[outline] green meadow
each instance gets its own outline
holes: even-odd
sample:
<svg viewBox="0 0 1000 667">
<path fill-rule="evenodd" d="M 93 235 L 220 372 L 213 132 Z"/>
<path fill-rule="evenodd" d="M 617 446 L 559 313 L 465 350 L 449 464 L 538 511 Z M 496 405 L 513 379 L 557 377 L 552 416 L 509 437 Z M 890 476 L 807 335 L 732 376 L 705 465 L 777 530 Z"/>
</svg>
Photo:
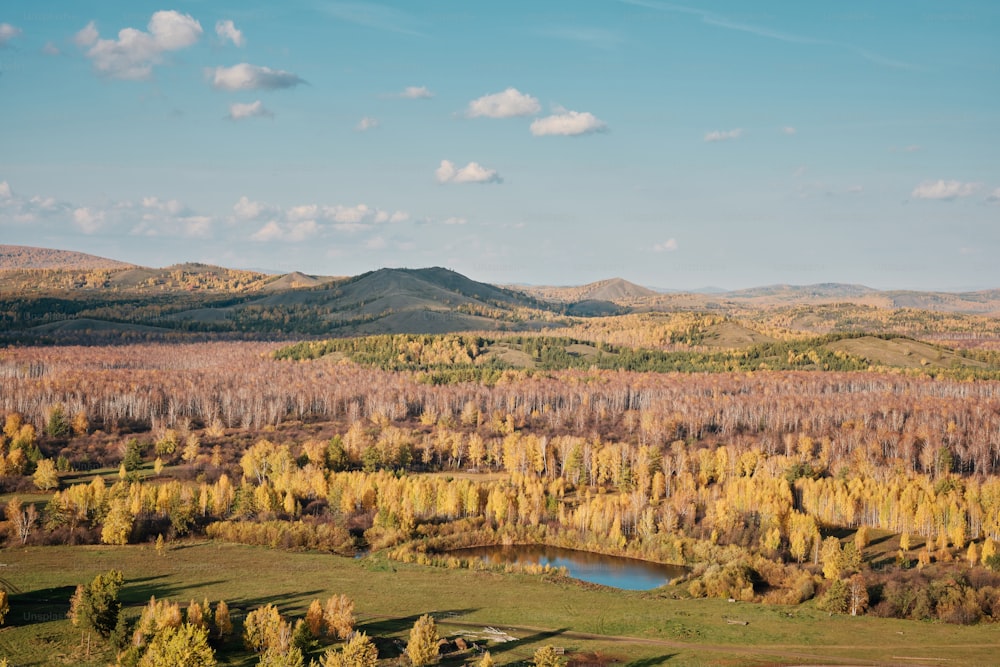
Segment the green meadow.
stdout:
<svg viewBox="0 0 1000 667">
<path fill-rule="evenodd" d="M 126 582 L 121 595 L 127 613 L 134 618 L 151 596 L 181 602 L 226 599 L 238 630 L 240 617 L 260 605 L 274 602 L 287 617 L 303 617 L 310 600 L 344 592 L 355 601 L 358 627 L 377 639 L 381 658 L 389 662 L 398 657 L 412 623 L 423 613 L 434 614 L 442 636 L 487 646 L 498 665 L 528 662 L 536 649 L 547 644 L 563 648 L 568 656 L 583 654 L 624 665 L 891 664 L 987 664 L 994 663 L 1000 640 L 993 625 L 963 626 L 827 614 L 808 604 L 791 607 L 728 602 L 714 599 L 685 599 L 682 590 L 668 586 L 649 592 L 622 591 L 581 583 L 558 576 L 447 569 L 397 563 L 378 555 L 353 559 L 319 553 L 296 553 L 214 542 L 176 542 L 160 556 L 149 546 L 102 547 L 94 546 L 14 548 L 0 552 L 0 575 L 12 591 L 11 610 L 0 634 L 0 651 L 15 665 L 108 664 L 115 656 L 95 639 L 90 646 L 65 617 L 74 587 L 106 569 L 122 569 Z M 253 665 L 256 661 L 235 638 L 217 649 L 221 665 Z M 461 665 L 477 657 L 470 651 L 456 651 L 442 659 L 444 665 Z"/>
</svg>

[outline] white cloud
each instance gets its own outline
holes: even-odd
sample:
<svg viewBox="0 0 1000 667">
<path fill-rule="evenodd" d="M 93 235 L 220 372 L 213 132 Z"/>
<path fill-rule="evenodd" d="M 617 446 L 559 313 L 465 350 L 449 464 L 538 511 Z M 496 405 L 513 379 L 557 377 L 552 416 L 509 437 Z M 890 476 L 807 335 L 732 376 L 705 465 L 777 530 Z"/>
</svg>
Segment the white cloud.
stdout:
<svg viewBox="0 0 1000 667">
<path fill-rule="evenodd" d="M 0 48 L 5 47 L 10 40 L 22 34 L 22 30 L 8 23 L 0 23 Z"/>
<path fill-rule="evenodd" d="M 303 205 L 295 206 L 288 210 L 286 215 L 288 220 L 293 221 L 300 221 L 308 219 L 315 219 L 320 213 L 320 207 L 314 203 L 309 205 Z"/>
<path fill-rule="evenodd" d="M 274 113 L 265 108 L 260 100 L 250 103 L 232 103 L 230 107 L 228 118 L 232 120 L 238 120 L 246 118 L 261 117 L 274 118 Z"/>
<path fill-rule="evenodd" d="M 174 217 L 170 216 L 161 216 L 154 214 L 147 214 L 129 231 L 130 235 L 156 238 L 161 237 L 206 238 L 211 237 L 214 220 L 211 216 L 191 215 Z"/>
<path fill-rule="evenodd" d="M 366 116 L 361 119 L 356 126 L 355 131 L 362 132 L 379 127 L 379 121 L 375 118 Z"/>
<path fill-rule="evenodd" d="M 679 246 L 675 238 L 670 238 L 663 242 L 654 244 L 653 249 L 654 252 L 673 252 L 677 250 Z"/>
<path fill-rule="evenodd" d="M 79 207 L 72 212 L 73 222 L 82 233 L 87 234 L 93 234 L 99 231 L 104 226 L 105 218 L 105 212 L 85 207 Z"/>
<path fill-rule="evenodd" d="M 242 47 L 245 43 L 243 32 L 236 28 L 232 20 L 221 20 L 216 22 L 215 29 L 217 35 L 222 42 L 230 42 L 238 47 Z"/>
<path fill-rule="evenodd" d="M 434 95 L 427 87 L 421 86 L 411 86 L 405 88 L 398 96 L 405 99 L 431 99 Z"/>
<path fill-rule="evenodd" d="M 726 131 L 714 131 L 706 133 L 704 137 L 704 142 L 715 142 L 739 139 L 743 133 L 743 129 L 737 128 Z"/>
<path fill-rule="evenodd" d="M 991 193 L 986 196 L 986 201 L 993 202 L 1000 202 L 1000 187 L 998 187 L 991 192 Z"/>
<path fill-rule="evenodd" d="M 209 77 L 214 88 L 218 90 L 232 91 L 261 89 L 270 90 L 289 88 L 305 82 L 298 76 L 290 72 L 252 65 L 247 63 L 242 63 L 229 67 L 217 67 L 213 70 L 208 70 Z"/>
<path fill-rule="evenodd" d="M 28 198 L 18 196 L 11 191 L 8 197 L 1 196 L 4 188 L 0 188 L 0 223 L 31 224 L 33 233 L 65 237 L 74 231 L 86 235 L 122 235 L 126 234 L 159 237 L 204 238 L 210 236 L 216 220 L 213 216 L 197 214 L 177 199 L 163 199 L 153 196 L 143 198 L 136 202 L 126 200 L 107 202 L 97 205 L 84 205 L 59 201 L 52 197 L 35 195 Z"/>
<path fill-rule="evenodd" d="M 42 48 L 42 53 L 46 55 L 57 56 L 61 54 L 60 50 L 53 42 L 49 41 Z"/>
<path fill-rule="evenodd" d="M 972 195 L 980 188 L 980 183 L 963 183 L 955 180 L 947 181 L 942 180 L 932 181 L 928 180 L 923 182 L 916 187 L 910 195 L 917 199 L 940 200 L 951 200 Z"/>
<path fill-rule="evenodd" d="M 95 24 L 91 22 L 75 35 L 75 42 L 82 47 L 89 47 L 86 54 L 98 72 L 115 78 L 131 80 L 144 80 L 150 77 L 154 66 L 162 63 L 164 54 L 189 47 L 196 43 L 203 32 L 201 24 L 189 15 L 170 10 L 153 13 L 145 32 L 132 28 L 125 28 L 120 31 L 117 39 L 100 39 Z"/>
<path fill-rule="evenodd" d="M 790 126 L 786 126 L 782 128 L 782 132 L 786 135 L 792 136 L 793 135 L 797 134 L 797 129 L 794 127 Z"/>
<path fill-rule="evenodd" d="M 385 223 L 397 223 L 409 220 L 409 214 L 403 211 L 392 212 L 362 204 L 352 206 L 338 205 L 302 204 L 285 209 L 251 201 L 245 195 L 233 206 L 236 220 L 257 220 L 271 218 L 249 237 L 256 241 L 271 241 L 298 242 L 333 232 L 352 234 L 372 230 Z"/>
<path fill-rule="evenodd" d="M 251 240 L 263 242 L 267 242 L 281 239 L 284 235 L 284 231 L 276 221 L 270 221 L 263 226 L 263 227 L 250 236 Z"/>
<path fill-rule="evenodd" d="M 98 40 L 99 34 L 94 21 L 90 21 L 86 26 L 76 33 L 73 40 L 75 44 L 81 48 L 95 44 Z"/>
<path fill-rule="evenodd" d="M 514 88 L 508 88 L 502 92 L 481 97 L 470 102 L 466 112 L 467 117 L 472 118 L 480 117 L 503 118 L 531 115 L 538 113 L 541 107 L 537 99 L 521 92 Z"/>
<path fill-rule="evenodd" d="M 155 197 L 146 197 L 141 200 L 141 204 L 143 208 L 166 213 L 176 216 L 186 211 L 186 209 L 182 203 L 175 199 L 163 201 Z"/>
<path fill-rule="evenodd" d="M 12 196 L 12 192 L 10 187 L 7 181 L 0 181 L 0 199 L 10 199 Z"/>
<path fill-rule="evenodd" d="M 606 124 L 588 112 L 565 111 L 543 118 L 537 119 L 531 123 L 530 130 L 534 136 L 558 135 L 565 136 L 574 136 L 599 132 L 608 130 Z"/>
<path fill-rule="evenodd" d="M 435 172 L 436 178 L 439 183 L 501 183 L 502 179 L 496 170 L 486 168 L 476 162 L 469 162 L 466 166 L 458 168 L 451 162 L 443 159 Z"/>
<path fill-rule="evenodd" d="M 253 220 L 258 219 L 263 216 L 272 214 L 275 209 L 269 205 L 254 201 L 250 201 L 247 196 L 242 196 L 232 208 L 237 219 L 244 220 Z"/>
<path fill-rule="evenodd" d="M 443 220 L 443 224 L 448 225 L 464 225 L 468 222 L 466 218 L 460 217 L 450 217 Z"/>
</svg>

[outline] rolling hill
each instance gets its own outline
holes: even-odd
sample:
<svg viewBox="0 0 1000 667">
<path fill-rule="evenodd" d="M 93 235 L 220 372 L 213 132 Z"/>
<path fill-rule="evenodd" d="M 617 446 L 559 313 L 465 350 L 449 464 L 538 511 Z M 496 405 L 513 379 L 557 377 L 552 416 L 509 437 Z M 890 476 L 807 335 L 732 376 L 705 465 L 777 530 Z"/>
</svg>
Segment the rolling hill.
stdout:
<svg viewBox="0 0 1000 667">
<path fill-rule="evenodd" d="M 538 286 L 518 285 L 516 288 L 536 297 L 553 301 L 568 303 L 589 302 L 610 302 L 616 304 L 622 304 L 659 296 L 656 291 L 617 277 L 578 286 Z"/>
<path fill-rule="evenodd" d="M 576 323 L 608 323 L 593 329 L 608 332 L 623 315 L 639 315 L 633 337 L 647 336 L 641 329 L 663 325 L 655 315 L 703 314 L 726 321 L 696 332 L 660 332 L 651 338 L 724 350 L 762 344 L 783 336 L 834 333 L 886 333 L 966 346 L 975 341 L 1000 339 L 1000 290 L 960 293 L 877 290 L 860 285 L 830 283 L 802 286 L 778 285 L 714 294 L 683 292 L 660 293 L 617 277 L 576 287 L 503 287 L 479 282 L 445 268 L 384 268 L 345 278 L 295 273 L 279 275 L 193 263 L 158 268 L 142 267 L 75 252 L 18 246 L 0 246 L 0 337 L 57 342 L 122 331 L 147 334 L 255 337 L 349 336 L 388 333 L 445 333 L 467 331 L 530 331 Z M 929 351 L 913 350 L 907 355 L 891 350 L 882 352 L 904 365 L 920 360 L 939 361 Z"/>
<path fill-rule="evenodd" d="M 6 245 L 0 245 L 0 272 L 46 269 L 78 270 L 117 269 L 129 268 L 133 265 L 118 261 L 79 252 L 26 246 Z"/>
<path fill-rule="evenodd" d="M 333 330 L 343 335 L 363 333 L 443 333 L 468 330 L 531 329 L 544 324 L 539 316 L 548 305 L 521 293 L 474 281 L 453 271 L 437 267 L 424 269 L 381 269 L 340 281 L 327 283 L 304 289 L 290 289 L 247 300 L 221 309 L 229 320 L 246 321 L 266 312 L 282 312 L 307 315 L 314 334 Z M 196 309 L 172 314 L 169 319 L 176 322 L 219 323 L 220 309 Z"/>
</svg>

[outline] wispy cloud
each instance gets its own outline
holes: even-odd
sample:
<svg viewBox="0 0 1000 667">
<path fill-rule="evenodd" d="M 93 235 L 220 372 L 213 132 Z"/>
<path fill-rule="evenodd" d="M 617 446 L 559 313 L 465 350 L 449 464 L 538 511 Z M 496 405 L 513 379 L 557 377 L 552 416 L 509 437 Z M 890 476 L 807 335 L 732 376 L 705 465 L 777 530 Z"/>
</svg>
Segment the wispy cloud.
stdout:
<svg viewBox="0 0 1000 667">
<path fill-rule="evenodd" d="M 399 98 L 408 99 L 429 99 L 434 97 L 434 95 L 426 86 L 410 86 L 405 88 L 402 92 L 397 95 Z"/>
<path fill-rule="evenodd" d="M 0 23 L 0 48 L 6 47 L 9 41 L 17 37 L 22 34 L 22 30 L 8 23 Z"/>
<path fill-rule="evenodd" d="M 949 181 L 941 180 L 934 181 L 929 180 L 921 183 L 912 191 L 911 196 L 916 199 L 939 200 L 948 201 L 973 195 L 980 189 L 981 184 L 972 182 L 962 182 L 954 180 Z"/>
<path fill-rule="evenodd" d="M 677 250 L 679 246 L 677 240 L 674 238 L 670 238 L 661 243 L 657 243 L 653 245 L 652 250 L 659 253 L 666 252 L 673 252 Z"/>
<path fill-rule="evenodd" d="M 530 128 L 531 133 L 536 136 L 556 135 L 567 136 L 574 136 L 607 131 L 607 125 L 589 112 L 577 112 L 568 110 L 542 118 L 537 119 L 531 123 Z"/>
<path fill-rule="evenodd" d="M 785 135 L 792 136 L 797 134 L 797 128 L 790 126 L 786 126 L 782 128 L 782 131 Z"/>
<path fill-rule="evenodd" d="M 709 132 L 704 135 L 704 142 L 717 142 L 734 140 L 739 139 L 742 135 L 744 131 L 740 128 L 736 128 L 728 131 L 722 131 L 718 130 Z"/>
<path fill-rule="evenodd" d="M 617 32 L 603 28 L 576 26 L 554 26 L 546 28 L 540 28 L 536 30 L 536 34 L 546 37 L 575 42 L 598 49 L 611 50 L 623 41 L 621 34 Z"/>
<path fill-rule="evenodd" d="M 248 118 L 259 117 L 274 118 L 274 113 L 264 107 L 262 101 L 258 100 L 251 103 L 234 103 L 230 105 L 230 110 L 227 117 L 231 120 L 239 120 Z"/>
<path fill-rule="evenodd" d="M 170 10 L 154 12 L 147 26 L 148 33 L 131 27 L 120 30 L 117 39 L 100 39 L 99 33 L 93 20 L 75 34 L 74 40 L 77 45 L 87 49 L 86 56 L 90 59 L 95 70 L 104 75 L 124 80 L 145 80 L 150 78 L 153 67 L 162 63 L 166 53 L 180 50 L 194 45 L 204 32 L 200 23 L 189 15 Z"/>
<path fill-rule="evenodd" d="M 423 23 L 410 14 L 398 9 L 370 2 L 326 2 L 319 5 L 320 11 L 336 19 L 352 23 L 373 29 L 413 36 L 423 36 L 421 29 Z"/>
<path fill-rule="evenodd" d="M 230 42 L 236 46 L 241 47 L 245 45 L 245 38 L 242 32 L 237 28 L 232 20 L 221 20 L 216 22 L 215 29 L 216 33 L 222 42 Z"/>
<path fill-rule="evenodd" d="M 219 67 L 205 71 L 214 89 L 227 91 L 254 90 L 272 90 L 290 88 L 306 82 L 294 73 L 246 63 L 242 63 L 231 67 Z"/>
<path fill-rule="evenodd" d="M 538 114 L 541 108 L 539 102 L 535 97 L 521 92 L 515 88 L 511 87 L 501 92 L 483 96 L 469 102 L 465 115 L 470 118 L 484 117 L 493 118 L 506 118 Z"/>
<path fill-rule="evenodd" d="M 780 31 L 769 27 L 736 21 L 722 15 L 702 9 L 651 0 L 619 0 L 623 3 L 666 12 L 685 14 L 698 17 L 705 24 L 722 29 L 744 32 L 763 38 L 795 44 L 836 47 L 852 53 L 868 61 L 881 66 L 897 69 L 918 69 L 915 65 L 887 57 L 852 43 L 816 38 Z"/>
<path fill-rule="evenodd" d="M 355 130 L 359 132 L 363 132 L 380 127 L 379 126 L 379 121 L 375 118 L 366 116 L 361 119 L 355 127 Z"/>
<path fill-rule="evenodd" d="M 434 175 L 440 184 L 452 184 L 477 183 L 481 184 L 494 183 L 502 183 L 502 178 L 496 170 L 486 168 L 476 162 L 470 162 L 463 167 L 456 167 L 450 160 L 442 160 Z"/>
<path fill-rule="evenodd" d="M 986 201 L 991 202 L 1000 202 L 1000 187 L 998 187 L 986 196 Z"/>
</svg>

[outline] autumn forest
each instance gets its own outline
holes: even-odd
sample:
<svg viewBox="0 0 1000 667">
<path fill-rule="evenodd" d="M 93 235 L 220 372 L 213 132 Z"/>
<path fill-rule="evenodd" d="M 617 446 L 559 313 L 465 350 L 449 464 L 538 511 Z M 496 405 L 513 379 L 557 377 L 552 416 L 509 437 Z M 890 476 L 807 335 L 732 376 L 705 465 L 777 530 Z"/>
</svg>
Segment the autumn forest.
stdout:
<svg viewBox="0 0 1000 667">
<path fill-rule="evenodd" d="M 675 298 L 635 294 L 603 299 L 614 312 L 573 314 L 599 300 L 541 290 L 532 295 L 423 274 L 375 277 L 388 282 L 364 298 L 351 291 L 373 276 L 277 288 L 258 306 L 248 297 L 268 281 L 253 274 L 214 286 L 189 326 L 176 317 L 201 297 L 188 286 L 125 285 L 111 296 L 99 325 L 93 308 L 31 318 L 57 292 L 57 277 L 41 296 L 22 283 L 6 298 L 7 346 L 0 349 L 0 491 L 3 495 L 3 553 L 136 553 L 169 565 L 184 547 L 244 545 L 287 559 L 304 553 L 425 572 L 522 578 L 580 586 L 559 569 L 527 564 L 491 565 L 457 550 L 486 545 L 545 545 L 682 566 L 685 574 L 654 591 L 662 608 L 708 600 L 912 623 L 984 626 L 1000 621 L 1000 327 L 989 313 L 895 308 L 847 300 L 812 304 L 723 302 L 680 305 Z M 290 607 L 277 598 L 231 618 L 227 600 L 128 598 L 129 576 L 116 567 L 83 573 L 48 597 L 60 651 L 84 661 L 166 665 L 186 654 L 193 664 L 339 665 L 507 663 L 490 641 L 457 640 L 435 626 L 434 607 L 413 609 L 399 640 L 360 620 L 367 602 L 332 590 Z M 31 615 L 17 609 L 39 604 L 29 579 L 4 578 L 0 610 L 15 626 L 0 632 L 32 631 Z M 567 662 L 557 639 L 531 645 L 530 662 L 547 667 Z M 98 298 L 86 281 L 58 297 L 78 304 Z M 124 296 L 160 304 L 127 322 Z M 275 314 L 268 327 L 250 333 L 243 324 L 257 311 Z M 388 293 L 412 295 L 411 305 L 378 306 Z M 15 661 L 27 634 L 0 645 Z M 92 279 L 106 291 L 120 267 Z"/>
</svg>

